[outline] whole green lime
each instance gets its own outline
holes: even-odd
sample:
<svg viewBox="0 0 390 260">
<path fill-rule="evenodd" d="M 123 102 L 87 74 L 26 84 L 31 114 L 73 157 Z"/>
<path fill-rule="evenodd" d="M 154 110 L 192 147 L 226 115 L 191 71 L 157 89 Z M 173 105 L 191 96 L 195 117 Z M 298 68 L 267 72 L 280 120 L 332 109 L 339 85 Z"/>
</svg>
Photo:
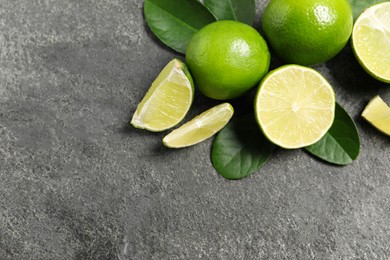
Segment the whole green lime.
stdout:
<svg viewBox="0 0 390 260">
<path fill-rule="evenodd" d="M 232 99 L 242 95 L 256 85 L 268 71 L 270 60 L 270 54 L 266 43 L 262 37 L 255 29 L 248 25 L 235 21 L 217 21 L 206 26 L 197 32 L 190 41 L 186 51 L 186 59 L 187 63 L 196 85 L 201 92 L 208 97 L 215 99 L 222 100 Z"/>
<path fill-rule="evenodd" d="M 289 63 L 293 63 L 303 65 L 313 65 L 327 61 L 339 53 L 346 44 L 352 32 L 353 20 L 352 10 L 347 0 L 271 0 L 264 11 L 262 19 L 262 25 L 265 36 L 268 42 L 277 55 Z"/>
</svg>

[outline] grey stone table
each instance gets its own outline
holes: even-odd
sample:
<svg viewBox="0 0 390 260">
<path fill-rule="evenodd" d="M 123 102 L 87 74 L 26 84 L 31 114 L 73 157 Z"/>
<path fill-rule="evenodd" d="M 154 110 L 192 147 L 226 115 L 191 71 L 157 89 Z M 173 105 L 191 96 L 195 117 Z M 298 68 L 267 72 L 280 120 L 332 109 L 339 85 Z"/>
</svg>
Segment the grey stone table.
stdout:
<svg viewBox="0 0 390 260">
<path fill-rule="evenodd" d="M 138 0 L 0 0 L 0 259 L 257 259 L 390 259 L 390 140 L 362 120 L 359 115 L 370 98 L 378 93 L 390 104 L 390 86 L 376 81 L 360 68 L 348 46 L 333 60 L 315 67 L 334 85 L 338 100 L 356 120 L 361 139 L 361 153 L 357 161 L 347 167 L 337 167 L 318 161 L 301 150 L 288 151 L 280 150 L 256 173 L 241 181 L 228 181 L 219 176 L 210 163 L 211 139 L 187 149 L 169 150 L 162 146 L 161 140 L 165 133 L 151 133 L 131 128 L 128 123 L 138 103 L 163 66 L 174 57 L 184 58 L 162 45 L 151 33 L 145 24 L 142 12 L 143 2 Z M 215 104 L 198 93 L 188 119 Z M 259 28 L 261 13 L 267 1 L 257 1 L 258 16 L 254 27 Z M 271 66 L 276 67 L 280 62 L 274 59 Z"/>
</svg>

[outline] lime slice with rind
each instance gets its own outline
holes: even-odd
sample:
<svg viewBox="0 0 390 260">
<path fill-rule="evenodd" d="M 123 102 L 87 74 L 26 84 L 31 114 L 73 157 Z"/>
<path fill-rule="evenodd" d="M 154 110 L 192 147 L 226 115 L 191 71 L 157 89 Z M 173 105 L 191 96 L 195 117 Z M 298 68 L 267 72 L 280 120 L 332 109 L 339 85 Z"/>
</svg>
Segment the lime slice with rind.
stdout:
<svg viewBox="0 0 390 260">
<path fill-rule="evenodd" d="M 313 69 L 296 65 L 285 65 L 269 73 L 261 82 L 255 100 L 255 113 L 257 121 L 264 134 L 270 141 L 279 146 L 288 149 L 292 149 L 304 147 L 313 144 L 322 138 L 330 128 L 334 120 L 335 112 L 335 95 L 332 87 L 323 76 Z"/>
<path fill-rule="evenodd" d="M 232 106 L 228 103 L 222 103 L 202 113 L 173 131 L 171 133 L 164 137 L 163 142 L 164 145 L 171 148 L 180 148 L 190 146 L 201 142 L 209 138 L 221 130 L 229 121 L 234 114 L 234 110 Z"/>
<path fill-rule="evenodd" d="M 367 9 L 359 16 L 354 25 L 352 35 L 352 45 L 355 55 L 362 66 L 370 75 L 379 80 L 385 82 L 390 83 L 390 2 L 386 2 L 378 4 L 372 6 Z"/>
<path fill-rule="evenodd" d="M 384 102 L 380 96 L 375 96 L 368 104 L 365 108 L 361 115 L 364 118 L 371 124 L 380 131 L 385 134 L 389 136 L 390 136 L 390 107 Z"/>
<path fill-rule="evenodd" d="M 193 80 L 185 64 L 181 61 L 177 59 L 174 59 L 168 63 L 157 77 L 138 106 L 132 118 L 131 123 L 134 127 L 144 129 L 155 132 L 163 131 L 173 127 L 182 121 L 189 110 L 193 100 L 194 94 Z"/>
</svg>

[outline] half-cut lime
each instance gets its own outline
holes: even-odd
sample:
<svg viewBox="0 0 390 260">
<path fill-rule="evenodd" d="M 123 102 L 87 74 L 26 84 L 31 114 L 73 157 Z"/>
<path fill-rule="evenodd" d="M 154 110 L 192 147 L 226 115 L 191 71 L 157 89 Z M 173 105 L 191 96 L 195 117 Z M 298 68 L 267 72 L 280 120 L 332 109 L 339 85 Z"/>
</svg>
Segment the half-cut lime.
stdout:
<svg viewBox="0 0 390 260">
<path fill-rule="evenodd" d="M 390 107 L 379 97 L 381 96 L 375 96 L 367 105 L 362 113 L 362 117 L 364 118 L 376 128 L 385 134 L 390 136 Z"/>
<path fill-rule="evenodd" d="M 321 74 L 311 68 L 295 65 L 286 65 L 271 72 L 266 76 L 260 84 L 255 101 L 255 114 L 259 125 L 265 135 L 269 140 L 277 145 L 287 149 L 301 148 L 312 144 L 316 142 L 324 136 L 331 126 L 333 122 L 335 113 L 335 95 L 332 87 Z"/>
<path fill-rule="evenodd" d="M 229 121 L 233 115 L 234 111 L 233 107 L 228 103 L 223 103 L 212 108 L 202 113 L 180 127 L 172 131 L 171 133 L 164 137 L 163 142 L 165 146 L 172 148 L 180 148 L 190 146 L 196 144 L 205 140 L 212 136 L 223 128 Z"/>
<path fill-rule="evenodd" d="M 193 80 L 185 64 L 181 61 L 177 59 L 172 59 L 164 68 L 155 80 L 141 102 L 139 103 L 131 121 L 132 125 L 137 128 L 145 129 L 156 132 L 165 130 L 171 128 L 179 123 L 186 115 L 193 101 L 194 93 Z"/>
<path fill-rule="evenodd" d="M 356 56 L 363 68 L 370 74 L 377 79 L 384 82 L 390 83 L 390 2 L 386 2 L 374 5 L 365 10 L 358 18 L 355 23 L 352 34 L 352 45 Z"/>
</svg>

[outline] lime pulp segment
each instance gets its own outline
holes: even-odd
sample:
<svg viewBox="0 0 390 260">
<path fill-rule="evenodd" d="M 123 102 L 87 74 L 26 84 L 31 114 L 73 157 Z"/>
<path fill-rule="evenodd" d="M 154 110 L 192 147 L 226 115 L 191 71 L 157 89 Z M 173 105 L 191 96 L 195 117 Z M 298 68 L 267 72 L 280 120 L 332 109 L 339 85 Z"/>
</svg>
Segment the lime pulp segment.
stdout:
<svg viewBox="0 0 390 260">
<path fill-rule="evenodd" d="M 380 131 L 390 136 L 390 108 L 379 96 L 375 96 L 368 104 L 362 113 L 362 117 L 364 118 Z"/>
<path fill-rule="evenodd" d="M 223 128 L 229 121 L 233 115 L 234 111 L 233 107 L 228 103 L 222 103 L 202 113 L 180 127 L 172 131 L 171 133 L 164 137 L 163 142 L 165 146 L 173 148 L 180 148 L 190 146 L 196 144 L 205 140 L 212 136 Z"/>
<path fill-rule="evenodd" d="M 385 2 L 380 4 L 374 5 L 364 11 L 358 18 L 354 26 L 352 36 L 352 43 L 355 54 L 363 67 L 366 71 L 379 80 L 390 83 L 390 2 Z"/>
<path fill-rule="evenodd" d="M 133 116 L 131 123 L 134 127 L 145 129 L 152 131 L 162 131 L 171 128 L 180 122 L 186 115 L 192 103 L 194 93 L 192 79 L 188 72 L 184 63 L 176 59 L 175 59 L 168 63 L 158 76 L 138 106 Z"/>
<path fill-rule="evenodd" d="M 330 85 L 319 73 L 312 69 L 296 65 L 287 65 L 269 73 L 261 83 L 256 97 L 255 106 L 257 120 L 265 136 L 272 142 L 284 148 L 291 149 L 304 147 L 313 144 L 323 137 L 333 123 L 335 111 L 335 95 L 333 89 Z"/>
</svg>

